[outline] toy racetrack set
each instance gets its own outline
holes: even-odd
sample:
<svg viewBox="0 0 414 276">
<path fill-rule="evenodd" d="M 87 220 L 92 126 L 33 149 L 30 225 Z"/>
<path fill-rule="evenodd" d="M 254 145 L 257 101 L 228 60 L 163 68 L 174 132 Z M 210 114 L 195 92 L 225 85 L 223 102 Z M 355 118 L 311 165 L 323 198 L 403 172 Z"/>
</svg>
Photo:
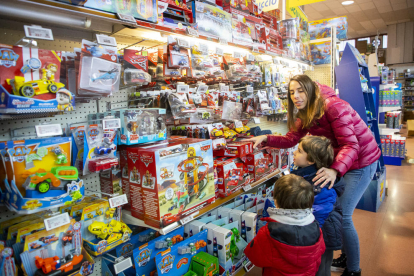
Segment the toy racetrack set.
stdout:
<svg viewBox="0 0 414 276">
<path fill-rule="evenodd" d="M 5 65 L 0 67 L 0 75 L 2 76 L 0 86 L 0 112 L 5 113 L 35 113 L 57 111 L 73 111 L 75 104 L 74 97 L 60 80 L 61 52 L 39 49 L 34 49 L 25 47 L 5 45 L 0 44 L 0 64 Z"/>
</svg>

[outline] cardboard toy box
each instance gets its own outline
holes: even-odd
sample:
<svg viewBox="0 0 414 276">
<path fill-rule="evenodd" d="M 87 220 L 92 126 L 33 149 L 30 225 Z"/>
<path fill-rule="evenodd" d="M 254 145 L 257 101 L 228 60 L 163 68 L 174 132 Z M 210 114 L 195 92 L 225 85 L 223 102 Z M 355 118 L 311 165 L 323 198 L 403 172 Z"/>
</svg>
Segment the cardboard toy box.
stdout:
<svg viewBox="0 0 414 276">
<path fill-rule="evenodd" d="M 74 110 L 75 102 L 74 97 L 70 91 L 66 89 L 64 84 L 60 82 L 61 52 L 41 49 L 0 44 L 0 112 L 5 113 L 35 113 L 57 111 L 70 111 Z"/>
<path fill-rule="evenodd" d="M 157 0 L 131 0 L 127 1 L 119 0 L 106 1 L 98 0 L 88 0 L 84 5 L 84 7 L 100 10 L 113 13 L 118 13 L 127 15 L 131 15 L 135 18 L 139 20 L 150 21 L 148 22 L 157 23 Z"/>
<path fill-rule="evenodd" d="M 217 176 L 218 193 L 219 197 L 225 197 L 243 188 L 247 184 L 251 182 L 250 174 L 247 168 L 242 161 L 238 158 L 232 158 L 221 162 L 217 162 L 216 170 L 218 178 Z"/>
<path fill-rule="evenodd" d="M 266 46 L 266 50 L 277 54 L 284 54 L 282 38 L 280 34 L 277 30 L 270 28 L 264 25 L 256 25 L 256 30 L 258 39 L 261 44 Z"/>
<path fill-rule="evenodd" d="M 256 25 L 263 24 L 263 20 L 260 18 L 249 15 L 251 14 L 246 14 L 230 7 L 229 11 L 232 15 L 232 29 L 233 43 L 241 45 L 253 46 L 258 39 L 256 31 Z"/>
<path fill-rule="evenodd" d="M 330 64 L 331 62 L 331 43 L 332 42 L 328 41 L 326 42 L 310 43 L 310 47 L 312 60 L 315 65 L 324 64 Z"/>
<path fill-rule="evenodd" d="M 271 150 L 271 148 L 263 148 L 261 151 L 254 153 L 248 155 L 244 157 L 242 157 L 242 161 L 246 164 L 247 168 L 253 179 L 258 180 L 264 176 L 269 174 L 275 171 L 276 167 L 275 166 L 274 151 Z"/>
<path fill-rule="evenodd" d="M 242 142 L 232 142 L 227 144 L 227 147 L 218 149 L 214 151 L 214 156 L 236 157 L 243 157 L 249 154 L 253 153 L 253 143 L 251 142 L 246 142 L 240 141 Z"/>
<path fill-rule="evenodd" d="M 169 146 L 164 148 L 144 148 L 140 149 L 138 165 L 139 173 L 141 179 L 143 202 L 145 213 L 144 219 L 146 224 L 155 227 L 164 227 L 203 208 L 215 200 L 214 172 L 213 163 L 212 144 L 211 140 L 191 139 L 181 139 L 177 140 L 171 140 Z"/>
<path fill-rule="evenodd" d="M 198 29 L 200 34 L 208 37 L 217 38 L 215 39 L 222 38 L 228 41 L 232 41 L 232 27 L 231 14 L 225 11 L 214 5 L 207 4 L 202 2 L 195 1 L 192 2 L 193 14 L 195 21 L 198 25 Z"/>
<path fill-rule="evenodd" d="M 331 27 L 336 27 L 336 35 L 338 40 L 347 40 L 347 27 L 348 29 L 347 16 L 342 17 L 331 18 L 314 21 L 309 22 L 309 32 L 311 40 L 327 38 L 331 37 Z"/>
<path fill-rule="evenodd" d="M 120 181 L 122 190 L 124 194 L 126 194 L 128 202 L 126 205 L 123 205 L 123 208 L 130 210 L 131 202 L 130 191 L 129 176 L 128 165 L 128 161 L 127 154 L 128 156 L 127 146 L 123 145 L 119 145 L 121 146 L 118 146 L 118 150 L 120 158 L 120 163 L 119 161 L 121 173 L 121 179 Z"/>
</svg>

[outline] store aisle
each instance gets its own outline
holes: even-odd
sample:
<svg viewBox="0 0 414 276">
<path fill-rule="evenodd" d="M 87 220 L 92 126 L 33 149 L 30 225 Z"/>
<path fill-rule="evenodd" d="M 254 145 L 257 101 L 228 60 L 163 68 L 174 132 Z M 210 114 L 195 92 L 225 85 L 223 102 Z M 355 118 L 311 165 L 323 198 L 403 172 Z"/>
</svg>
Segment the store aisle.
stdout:
<svg viewBox="0 0 414 276">
<path fill-rule="evenodd" d="M 388 195 L 377 213 L 359 210 L 356 210 L 354 216 L 354 222 L 360 237 L 362 276 L 403 276 L 414 275 L 414 180 L 414 164 L 404 162 L 402 167 L 392 166 L 387 166 L 387 173 Z M 414 137 L 407 138 L 408 158 L 414 158 Z M 252 276 L 255 275 L 261 275 L 261 269 L 256 268 L 246 275 Z M 341 273 L 332 273 L 333 276 L 341 275 Z"/>
</svg>

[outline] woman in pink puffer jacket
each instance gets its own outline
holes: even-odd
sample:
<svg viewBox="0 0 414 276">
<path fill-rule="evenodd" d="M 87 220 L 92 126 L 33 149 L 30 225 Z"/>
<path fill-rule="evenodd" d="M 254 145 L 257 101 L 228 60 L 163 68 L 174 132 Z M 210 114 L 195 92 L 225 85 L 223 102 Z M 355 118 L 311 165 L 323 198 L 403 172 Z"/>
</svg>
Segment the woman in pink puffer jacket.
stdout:
<svg viewBox="0 0 414 276">
<path fill-rule="evenodd" d="M 343 253 L 339 259 L 335 260 L 335 266 L 345 268 L 343 275 L 361 275 L 359 264 L 359 238 L 352 221 L 352 215 L 360 199 L 364 193 L 375 173 L 381 152 L 371 131 L 353 108 L 346 102 L 338 98 L 333 89 L 325 85 L 316 84 L 307 75 L 298 75 L 291 79 L 289 85 L 288 110 L 288 127 L 289 131 L 285 136 L 269 135 L 258 136 L 248 140 L 255 142 L 255 147 L 262 142 L 266 142 L 268 147 L 287 148 L 295 146 L 303 136 L 309 133 L 316 136 L 324 136 L 331 140 L 335 155 L 335 160 L 330 168 L 321 168 L 314 179 L 316 185 L 332 187 L 337 177 L 343 177 L 346 186 L 344 193 L 339 199 L 343 209 L 343 230 L 344 244 Z"/>
</svg>

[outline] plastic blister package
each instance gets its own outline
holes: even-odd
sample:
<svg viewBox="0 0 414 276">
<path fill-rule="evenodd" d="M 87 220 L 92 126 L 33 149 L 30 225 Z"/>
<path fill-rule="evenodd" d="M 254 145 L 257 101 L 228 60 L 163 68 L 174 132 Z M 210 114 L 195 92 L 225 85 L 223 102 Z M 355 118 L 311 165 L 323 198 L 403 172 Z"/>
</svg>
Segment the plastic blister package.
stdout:
<svg viewBox="0 0 414 276">
<path fill-rule="evenodd" d="M 147 73 L 142 70 L 138 69 L 125 69 L 124 72 L 124 82 L 127 86 L 128 84 L 143 85 L 147 85 L 150 81 L 151 83 L 151 75 Z"/>
<path fill-rule="evenodd" d="M 183 118 L 187 118 L 191 116 L 189 115 L 196 112 L 196 108 L 194 104 L 190 104 L 187 98 L 187 94 L 182 92 L 179 92 L 175 93 L 171 93 L 168 95 L 168 99 L 171 109 L 173 115 L 175 119 Z"/>
</svg>

